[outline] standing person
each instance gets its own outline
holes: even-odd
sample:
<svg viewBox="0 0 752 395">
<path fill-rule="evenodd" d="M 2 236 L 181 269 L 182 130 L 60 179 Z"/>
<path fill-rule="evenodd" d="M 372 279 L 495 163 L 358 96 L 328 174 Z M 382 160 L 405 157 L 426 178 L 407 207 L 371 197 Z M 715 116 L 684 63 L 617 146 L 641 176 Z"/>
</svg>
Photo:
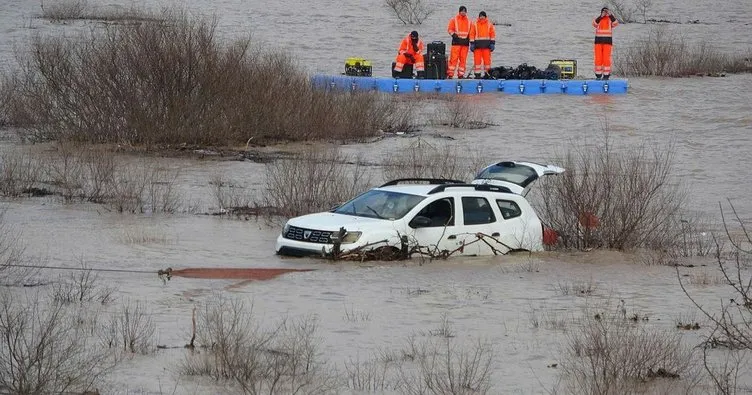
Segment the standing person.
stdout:
<svg viewBox="0 0 752 395">
<path fill-rule="evenodd" d="M 476 79 L 481 78 L 481 72 L 484 71 L 487 77 L 491 68 L 491 53 L 495 48 L 495 28 L 492 22 L 488 19 L 485 11 L 481 11 L 477 19 L 471 25 L 469 38 L 470 42 L 469 48 L 473 55 L 474 64 L 473 71 Z"/>
<path fill-rule="evenodd" d="M 412 31 L 409 35 L 404 38 L 401 43 L 399 48 L 397 57 L 395 61 L 394 71 L 398 73 L 402 72 L 404 65 L 414 65 L 414 69 L 417 73 L 417 78 L 424 78 L 425 72 L 425 67 L 423 53 L 425 46 L 422 40 L 419 39 L 418 31 Z"/>
<path fill-rule="evenodd" d="M 452 38 L 450 57 L 447 73 L 448 78 L 452 79 L 457 68 L 458 78 L 464 78 L 466 66 L 469 44 L 470 19 L 467 16 L 467 8 L 464 6 L 459 6 L 459 12 L 456 16 L 449 20 L 447 31 Z"/>
<path fill-rule="evenodd" d="M 597 79 L 603 79 L 608 80 L 611 73 L 611 66 L 612 62 L 611 58 L 612 48 L 612 29 L 619 25 L 618 20 L 612 15 L 607 7 L 602 7 L 600 15 L 593 20 L 592 24 L 595 29 L 594 60 L 594 71 Z"/>
</svg>

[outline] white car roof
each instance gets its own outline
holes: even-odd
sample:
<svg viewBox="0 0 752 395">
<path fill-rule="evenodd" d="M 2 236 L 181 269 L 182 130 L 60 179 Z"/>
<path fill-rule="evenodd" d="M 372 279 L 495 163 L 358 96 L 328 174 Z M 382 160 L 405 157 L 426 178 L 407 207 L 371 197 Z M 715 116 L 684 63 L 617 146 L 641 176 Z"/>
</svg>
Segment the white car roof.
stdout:
<svg viewBox="0 0 752 395">
<path fill-rule="evenodd" d="M 396 185 L 384 186 L 373 189 L 403 193 L 427 197 L 430 196 L 429 192 L 442 185 L 430 184 L 431 185 L 423 184 L 400 184 Z M 467 192 L 475 189 L 475 185 L 468 185 L 466 186 L 458 186 L 451 188 L 447 188 L 445 192 L 463 191 Z M 484 193 L 489 191 L 480 191 Z"/>
</svg>

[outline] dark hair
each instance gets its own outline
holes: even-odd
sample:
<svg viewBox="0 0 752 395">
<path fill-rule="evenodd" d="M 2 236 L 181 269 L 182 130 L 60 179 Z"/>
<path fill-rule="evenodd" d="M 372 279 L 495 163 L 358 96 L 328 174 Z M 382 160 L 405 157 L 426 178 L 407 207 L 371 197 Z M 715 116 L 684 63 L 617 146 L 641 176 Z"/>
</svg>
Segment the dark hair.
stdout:
<svg viewBox="0 0 752 395">
<path fill-rule="evenodd" d="M 606 11 L 610 11 L 608 7 L 603 7 L 601 10 L 601 12 Z"/>
<path fill-rule="evenodd" d="M 479 14 L 479 17 L 487 17 L 487 15 L 485 11 L 481 11 Z"/>
<path fill-rule="evenodd" d="M 413 31 L 410 33 L 410 37 L 414 38 L 418 38 L 419 36 L 417 31 Z"/>
<path fill-rule="evenodd" d="M 459 12 L 467 12 L 467 8 L 464 5 L 462 6 L 459 7 Z"/>
</svg>

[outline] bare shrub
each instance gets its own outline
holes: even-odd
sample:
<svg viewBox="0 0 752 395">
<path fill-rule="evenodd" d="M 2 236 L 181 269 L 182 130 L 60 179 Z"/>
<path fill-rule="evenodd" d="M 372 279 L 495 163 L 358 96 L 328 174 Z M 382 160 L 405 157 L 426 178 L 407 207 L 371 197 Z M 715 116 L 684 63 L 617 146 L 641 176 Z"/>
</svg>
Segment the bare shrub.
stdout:
<svg viewBox="0 0 752 395">
<path fill-rule="evenodd" d="M 350 358 L 344 366 L 346 377 L 346 384 L 349 389 L 358 391 L 381 392 L 392 389 L 394 389 L 389 379 L 389 372 L 392 362 L 378 358 L 373 358 L 367 361 L 362 361 L 358 358 L 354 359 Z"/>
<path fill-rule="evenodd" d="M 636 12 L 643 18 L 643 23 L 647 23 L 648 18 L 647 15 L 651 8 L 653 4 L 653 0 L 635 0 L 635 6 Z"/>
<path fill-rule="evenodd" d="M 555 289 L 559 295 L 567 296 L 571 295 L 578 296 L 584 296 L 582 297 L 591 296 L 597 289 L 597 283 L 594 282 L 592 278 L 588 279 L 590 280 L 584 281 L 558 282 Z"/>
<path fill-rule="evenodd" d="M 368 312 L 360 310 L 356 310 L 353 306 L 345 306 L 344 317 L 343 315 L 343 320 L 347 322 L 351 322 L 355 323 L 360 322 L 366 322 L 371 320 L 371 314 Z"/>
<path fill-rule="evenodd" d="M 413 348 L 418 348 L 412 351 L 417 366 L 413 370 L 408 366 L 403 366 L 399 375 L 400 393 L 407 394 L 485 394 L 490 391 L 491 367 L 493 359 L 493 346 L 489 343 L 478 341 L 471 346 L 459 343 L 448 337 L 444 337 L 439 340 L 427 340 L 417 345 L 413 344 Z"/>
<path fill-rule="evenodd" d="M 456 96 L 450 96 L 441 101 L 441 104 L 437 110 L 435 118 L 438 124 L 448 126 L 455 128 L 470 129 L 476 129 L 488 127 L 490 124 L 487 119 L 486 112 L 475 103 L 473 103 L 473 98 L 458 95 Z"/>
<path fill-rule="evenodd" d="M 227 178 L 222 174 L 215 174 L 212 178 L 209 183 L 212 188 L 212 194 L 218 207 L 222 210 L 228 209 L 245 208 L 250 207 L 254 201 L 254 197 L 247 187 Z"/>
<path fill-rule="evenodd" d="M 154 335 L 156 327 L 152 319 L 152 314 L 144 304 L 138 301 L 128 301 L 119 308 L 119 311 L 111 315 L 108 325 L 102 330 L 101 337 L 102 341 L 108 348 L 121 347 L 124 352 L 147 354 L 154 349 Z"/>
<path fill-rule="evenodd" d="M 403 178 L 438 178 L 462 180 L 468 180 L 474 178 L 476 172 L 486 164 L 481 155 L 473 155 L 469 157 L 461 155 L 464 150 L 460 147 L 447 144 L 439 145 L 434 145 L 419 137 L 409 144 L 389 152 L 383 164 L 383 177 L 385 181 Z"/>
<path fill-rule="evenodd" d="M 20 270 L 14 266 L 21 264 L 26 247 L 22 244 L 21 233 L 17 227 L 5 221 L 6 208 L 0 206 L 0 284 L 6 285 L 15 283 L 17 284 L 18 280 L 29 275 L 24 270 Z"/>
<path fill-rule="evenodd" d="M 207 303 L 198 315 L 196 334 L 199 343 L 208 348 L 205 352 L 188 355 L 181 368 L 182 375 L 205 375 L 215 379 L 234 382 L 246 393 L 326 393 L 334 388 L 334 378 L 319 357 L 316 318 L 307 317 L 296 320 L 285 319 L 271 330 L 263 331 L 250 310 L 240 300 L 231 300 L 219 295 Z"/>
<path fill-rule="evenodd" d="M 612 13 L 620 22 L 625 23 L 630 23 L 635 22 L 634 17 L 635 10 L 627 5 L 621 0 L 609 0 L 608 2 L 610 9 Z"/>
<path fill-rule="evenodd" d="M 175 188 L 179 170 L 172 170 L 161 168 L 157 164 L 146 161 L 132 164 L 121 164 L 114 175 L 109 188 L 106 204 L 116 212 L 125 213 L 142 213 L 146 212 L 157 213 L 173 213 L 180 207 L 180 199 Z"/>
<path fill-rule="evenodd" d="M 61 0 L 59 1 L 54 1 L 45 5 L 43 0 L 41 4 L 42 12 L 42 18 L 50 20 L 54 22 L 59 22 L 67 20 L 78 19 L 83 18 L 87 5 L 86 0 Z"/>
<path fill-rule="evenodd" d="M 51 183 L 56 186 L 63 197 L 65 201 L 69 202 L 76 198 L 81 198 L 83 193 L 82 188 L 85 182 L 85 169 L 79 155 L 79 148 L 72 144 L 59 144 L 46 168 L 48 177 Z"/>
<path fill-rule="evenodd" d="M 664 26 L 652 27 L 646 38 L 639 40 L 637 44 L 615 53 L 614 60 L 616 72 L 626 76 L 659 76 L 678 77 L 698 75 L 719 75 L 726 72 L 752 72 L 752 65 L 747 61 L 749 54 L 738 53 L 732 54 L 724 54 L 709 42 L 703 41 L 691 43 L 682 35 Z"/>
<path fill-rule="evenodd" d="M 43 167 L 39 160 L 31 155 L 20 153 L 4 153 L 0 159 L 0 196 L 16 197 L 25 194 L 31 194 L 40 181 L 42 175 Z"/>
<path fill-rule="evenodd" d="M 323 90 L 313 86 L 306 72 L 292 61 L 289 54 L 266 51 L 262 43 L 252 44 L 249 38 L 227 45 L 221 44 L 216 33 L 217 20 L 192 19 L 186 11 L 167 10 L 157 16 L 145 15 L 133 24 L 109 24 L 76 38 L 37 36 L 19 60 L 23 73 L 7 108 L 9 121 L 19 125 L 21 137 L 31 140 L 63 140 L 155 146 L 235 146 L 252 142 L 322 139 L 355 139 L 378 135 L 380 130 L 404 128 L 410 106 L 402 106 L 396 96 L 371 92 L 343 92 Z M 269 105 L 279 102 L 279 92 L 286 92 L 285 105 Z"/>
<path fill-rule="evenodd" d="M 16 394 L 65 393 L 80 393 L 93 390 L 103 377 L 113 370 L 118 360 L 103 350 L 90 343 L 86 332 L 80 325 L 74 310 L 67 309 L 60 303 L 47 304 L 34 297 L 28 300 L 23 300 L 5 292 L 0 292 L 0 389 Z"/>
<path fill-rule="evenodd" d="M 370 184 L 370 176 L 360 164 L 358 160 L 342 154 L 335 148 L 314 148 L 303 151 L 298 157 L 290 159 L 280 159 L 268 164 L 266 168 L 266 172 L 264 205 L 276 208 L 283 217 L 291 217 L 314 212 L 327 210 L 369 188 Z"/>
<path fill-rule="evenodd" d="M 671 177 L 674 148 L 643 145 L 618 149 L 613 147 L 607 135 L 601 144 L 573 146 L 564 157 L 562 166 L 568 170 L 556 177 L 547 177 L 543 183 L 542 209 L 538 210 L 544 222 L 561 234 L 561 244 L 568 248 L 587 248 L 600 247 L 624 250 L 638 247 L 659 248 L 676 240 L 677 233 L 675 224 L 686 197 L 678 184 Z"/>
<path fill-rule="evenodd" d="M 403 24 L 421 24 L 429 16 L 434 13 L 435 9 L 421 0 L 385 0 L 385 4 Z"/>
<path fill-rule="evenodd" d="M 101 284 L 98 275 L 89 268 L 84 260 L 80 259 L 80 265 L 79 270 L 74 269 L 68 276 L 60 276 L 58 280 L 52 284 L 51 292 L 51 296 L 54 301 L 63 304 L 97 302 L 103 304 L 109 303 L 112 299 L 115 289 Z"/>
<path fill-rule="evenodd" d="M 676 332 L 670 332 L 633 322 L 606 306 L 604 310 L 587 310 L 578 321 L 580 325 L 568 331 L 562 364 L 562 376 L 569 392 L 581 394 L 610 394 L 639 393 L 658 388 L 665 392 L 672 387 L 675 391 L 679 385 L 691 386 L 692 381 L 697 379 L 692 350 L 681 343 L 681 335 Z M 681 385 L 679 381 L 667 379 L 681 379 Z"/>
<path fill-rule="evenodd" d="M 716 242 L 715 259 L 723 279 L 729 287 L 733 297 L 727 300 L 723 300 L 720 305 L 720 311 L 713 311 L 697 302 L 687 290 L 677 267 L 677 277 L 682 290 L 703 315 L 710 321 L 711 329 L 704 342 L 704 348 L 726 348 L 732 351 L 747 351 L 752 350 L 752 277 L 747 270 L 752 262 L 752 237 L 748 231 L 746 225 L 729 200 L 729 208 L 725 210 L 723 205 L 719 203 L 726 238 L 731 244 L 731 251 L 726 253 L 722 250 L 720 242 Z M 727 376 L 738 370 L 738 366 L 720 366 L 708 361 L 707 351 L 704 355 L 705 368 L 713 380 L 718 390 L 722 393 L 728 393 L 730 383 Z M 737 236 L 732 235 L 732 227 L 734 223 L 739 232 Z"/>
</svg>

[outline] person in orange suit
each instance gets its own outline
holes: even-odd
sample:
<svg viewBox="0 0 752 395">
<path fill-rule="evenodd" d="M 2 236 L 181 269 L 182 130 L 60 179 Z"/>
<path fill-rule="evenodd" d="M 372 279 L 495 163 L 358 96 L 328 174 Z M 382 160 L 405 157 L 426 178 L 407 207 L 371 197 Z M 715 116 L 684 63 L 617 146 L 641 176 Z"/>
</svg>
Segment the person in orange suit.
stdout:
<svg viewBox="0 0 752 395">
<path fill-rule="evenodd" d="M 412 31 L 409 35 L 404 38 L 401 43 L 399 48 L 397 57 L 395 61 L 394 72 L 402 72 L 404 65 L 413 65 L 413 68 L 416 73 L 418 78 L 424 78 L 425 72 L 425 67 L 423 53 L 425 46 L 422 40 L 420 39 L 417 31 Z"/>
<path fill-rule="evenodd" d="M 473 71 L 476 79 L 481 77 L 482 70 L 487 76 L 491 68 L 491 54 L 495 49 L 495 28 L 492 22 L 488 19 L 485 11 L 481 11 L 477 19 L 471 25 L 469 38 L 470 42 L 469 50 L 473 53 L 474 64 Z"/>
<path fill-rule="evenodd" d="M 447 31 L 452 38 L 450 57 L 447 73 L 448 78 L 453 78 L 456 68 L 458 77 L 464 79 L 470 39 L 469 40 L 470 26 L 470 21 L 467 15 L 467 8 L 464 6 L 459 6 L 459 12 L 456 16 L 449 20 Z"/>
<path fill-rule="evenodd" d="M 612 15 L 607 7 L 603 7 L 600 15 L 593 20 L 592 25 L 595 29 L 594 58 L 594 71 L 597 79 L 603 79 L 608 80 L 610 76 L 612 61 L 611 57 L 612 49 L 612 32 L 613 28 L 619 25 L 618 20 Z"/>
</svg>

